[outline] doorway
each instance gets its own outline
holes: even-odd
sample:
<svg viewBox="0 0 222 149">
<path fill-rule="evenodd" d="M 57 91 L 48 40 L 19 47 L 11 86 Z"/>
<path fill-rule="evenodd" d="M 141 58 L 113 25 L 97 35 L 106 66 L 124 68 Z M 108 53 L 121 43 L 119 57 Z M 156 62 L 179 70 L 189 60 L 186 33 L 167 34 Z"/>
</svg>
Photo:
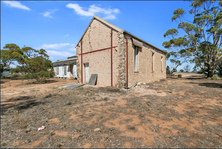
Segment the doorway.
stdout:
<svg viewBox="0 0 222 149">
<path fill-rule="evenodd" d="M 84 73 L 85 78 L 83 79 L 85 79 L 85 83 L 89 83 L 89 63 L 85 63 L 84 65 L 84 69 L 85 75 Z"/>
<path fill-rule="evenodd" d="M 70 78 L 74 77 L 73 76 L 73 64 L 70 64 L 69 66 L 70 74 Z"/>
</svg>

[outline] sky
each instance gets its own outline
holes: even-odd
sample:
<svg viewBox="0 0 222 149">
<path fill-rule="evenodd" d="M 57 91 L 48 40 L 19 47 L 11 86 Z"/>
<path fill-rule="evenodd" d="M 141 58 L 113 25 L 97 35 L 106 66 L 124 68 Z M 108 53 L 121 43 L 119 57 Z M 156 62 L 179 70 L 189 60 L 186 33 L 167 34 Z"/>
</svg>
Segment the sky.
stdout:
<svg viewBox="0 0 222 149">
<path fill-rule="evenodd" d="M 170 21 L 173 15 L 173 11 L 179 8 L 182 8 L 186 11 L 190 11 L 189 2 L 179 1 L 1 1 L 1 49 L 6 45 L 4 44 L 13 43 L 21 47 L 28 46 L 37 49 L 44 48 L 52 61 L 63 60 L 70 56 L 76 55 L 75 47 L 94 15 L 96 15 L 125 30 L 150 43 L 163 50 L 167 50 L 162 45 L 163 42 L 169 40 L 169 38 L 164 38 L 163 35 L 168 29 L 177 28 L 177 23 Z M 185 65 L 183 65 L 177 68 L 182 70 Z M 167 61 L 167 65 L 171 65 L 169 61 Z"/>
</svg>

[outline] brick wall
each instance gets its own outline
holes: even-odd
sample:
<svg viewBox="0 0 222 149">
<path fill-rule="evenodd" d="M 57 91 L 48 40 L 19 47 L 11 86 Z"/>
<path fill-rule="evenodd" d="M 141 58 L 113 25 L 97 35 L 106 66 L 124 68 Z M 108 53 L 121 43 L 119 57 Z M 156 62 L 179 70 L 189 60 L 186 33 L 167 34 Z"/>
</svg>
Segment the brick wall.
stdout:
<svg viewBox="0 0 222 149">
<path fill-rule="evenodd" d="M 134 69 L 134 46 L 131 39 L 128 39 L 128 64 L 128 81 L 129 87 L 133 85 L 134 83 L 139 82 L 147 82 L 158 81 L 158 80 L 166 78 L 166 56 L 160 52 L 151 47 L 147 45 L 141 47 L 138 53 L 138 72 L 135 72 Z M 154 64 L 153 62 L 154 71 L 152 71 L 152 51 L 154 54 Z M 161 69 L 161 56 L 163 57 L 162 64 L 162 72 Z"/>
<path fill-rule="evenodd" d="M 82 39 L 82 45 L 83 53 L 87 52 L 91 52 L 93 53 L 83 54 L 83 63 L 89 63 L 89 78 L 93 74 L 98 74 L 97 85 L 111 86 L 111 49 L 96 52 L 94 51 L 98 50 L 111 47 L 111 28 L 102 23 L 98 20 L 94 19 L 85 34 Z M 128 85 L 129 87 L 136 82 L 150 82 L 159 80 L 166 77 L 166 58 L 164 54 L 148 46 L 143 46 L 141 50 L 138 55 L 138 72 L 134 72 L 134 47 L 131 39 L 128 39 Z M 126 42 L 124 34 L 113 30 L 113 48 L 113 66 L 113 85 L 120 88 L 124 88 L 127 86 L 126 81 Z M 81 42 L 76 46 L 77 60 L 77 75 L 78 81 L 80 84 L 81 80 Z M 152 73 L 152 52 L 154 52 L 154 70 Z M 161 69 L 161 56 L 163 57 L 162 68 L 162 72 Z M 83 79 L 84 77 L 84 64 L 83 67 Z M 84 84 L 84 78 L 83 81 Z"/>
<path fill-rule="evenodd" d="M 111 84 L 111 49 L 107 49 L 107 50 L 100 51 L 86 54 L 83 55 L 83 63 L 89 63 L 89 76 L 91 76 L 91 74 L 98 74 L 97 86 L 98 85 L 110 86 Z M 108 27 L 102 23 L 95 19 L 94 19 L 85 34 L 82 39 L 82 45 L 83 53 L 102 49 L 111 47 L 111 28 Z M 117 48 L 113 48 L 113 85 L 116 86 L 118 85 L 118 79 L 119 73 L 117 68 L 119 64 L 119 59 L 118 54 L 119 50 L 118 45 L 118 35 L 117 31 L 113 30 L 113 47 L 117 46 L 115 47 Z M 81 42 L 77 45 L 76 49 L 77 57 L 77 75 L 78 81 L 80 84 L 81 80 Z M 83 67 L 83 74 L 85 73 L 84 70 L 84 64 Z M 83 82 L 84 80 L 84 74 L 83 76 Z"/>
</svg>

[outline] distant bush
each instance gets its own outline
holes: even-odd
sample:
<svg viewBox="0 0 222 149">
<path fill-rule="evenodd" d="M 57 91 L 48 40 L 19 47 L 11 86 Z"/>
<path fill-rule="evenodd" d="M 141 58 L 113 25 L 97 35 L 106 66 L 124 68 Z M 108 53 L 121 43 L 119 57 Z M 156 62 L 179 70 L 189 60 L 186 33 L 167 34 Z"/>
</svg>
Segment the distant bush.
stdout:
<svg viewBox="0 0 222 149">
<path fill-rule="evenodd" d="M 221 80 L 221 78 L 216 74 L 215 74 L 210 78 L 213 80 Z"/>
<path fill-rule="evenodd" d="M 13 74 L 9 76 L 11 77 L 9 78 L 14 79 L 18 79 L 16 78 L 21 77 L 21 75 L 17 74 Z"/>
<path fill-rule="evenodd" d="M 182 69 L 180 69 L 180 72 L 184 72 L 184 70 Z"/>
<path fill-rule="evenodd" d="M 33 73 L 29 73 L 22 76 L 22 78 L 23 80 L 28 79 L 36 79 L 36 81 L 42 83 L 46 83 L 46 79 L 54 77 L 54 73 L 50 71 L 39 71 L 41 72 Z"/>
<path fill-rule="evenodd" d="M 21 72 L 21 67 L 17 66 L 16 68 L 11 68 L 10 70 L 10 74 L 18 73 Z"/>
<path fill-rule="evenodd" d="M 166 74 L 169 74 L 167 75 L 171 74 L 170 69 L 170 67 L 168 65 L 166 68 Z"/>
<path fill-rule="evenodd" d="M 172 72 L 177 72 L 177 69 L 175 68 L 173 68 Z"/>
</svg>

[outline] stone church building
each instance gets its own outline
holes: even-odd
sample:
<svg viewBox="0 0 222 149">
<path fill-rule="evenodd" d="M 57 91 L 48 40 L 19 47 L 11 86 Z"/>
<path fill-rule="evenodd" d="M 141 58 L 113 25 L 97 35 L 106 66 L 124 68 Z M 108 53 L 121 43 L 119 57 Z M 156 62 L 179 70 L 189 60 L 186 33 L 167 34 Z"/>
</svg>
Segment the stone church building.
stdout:
<svg viewBox="0 0 222 149">
<path fill-rule="evenodd" d="M 102 19 L 97 16 L 94 16 L 76 46 L 77 64 L 77 78 L 79 83 L 88 83 L 90 78 L 91 74 L 98 74 L 97 85 L 108 86 L 115 86 L 121 88 L 127 88 L 131 86 L 137 82 L 149 82 L 156 81 L 166 78 L 166 53 L 160 49 L 149 43 L 114 25 Z"/>
</svg>

